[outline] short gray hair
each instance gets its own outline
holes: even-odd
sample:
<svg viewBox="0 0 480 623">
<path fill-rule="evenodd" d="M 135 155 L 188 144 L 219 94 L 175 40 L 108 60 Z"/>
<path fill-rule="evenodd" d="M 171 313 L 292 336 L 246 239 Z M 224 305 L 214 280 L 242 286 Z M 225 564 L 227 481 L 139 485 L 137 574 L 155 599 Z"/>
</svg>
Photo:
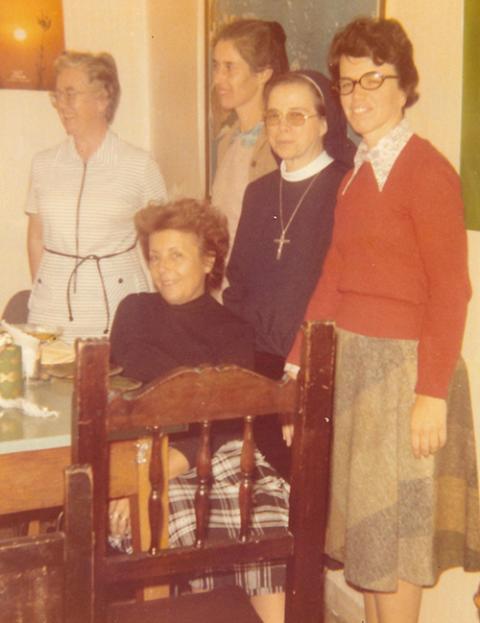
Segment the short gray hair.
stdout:
<svg viewBox="0 0 480 623">
<path fill-rule="evenodd" d="M 95 54 L 87 52 L 69 51 L 65 51 L 55 61 L 54 66 L 56 77 L 64 68 L 78 67 L 84 70 L 88 77 L 90 83 L 95 84 L 105 89 L 108 96 L 109 102 L 106 111 L 106 118 L 109 124 L 113 121 L 118 105 L 121 91 L 116 64 L 112 55 L 106 52 Z"/>
</svg>

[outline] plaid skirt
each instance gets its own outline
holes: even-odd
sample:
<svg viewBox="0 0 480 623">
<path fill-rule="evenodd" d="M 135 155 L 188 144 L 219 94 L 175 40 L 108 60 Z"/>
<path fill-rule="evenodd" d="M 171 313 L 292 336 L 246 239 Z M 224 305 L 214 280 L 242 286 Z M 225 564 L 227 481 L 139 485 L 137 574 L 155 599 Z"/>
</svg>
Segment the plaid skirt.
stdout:
<svg viewBox="0 0 480 623">
<path fill-rule="evenodd" d="M 444 569 L 459 566 L 468 571 L 480 571 L 480 529 L 478 487 L 473 422 L 466 369 L 462 361 L 457 367 L 448 396 L 448 440 L 444 448 L 429 458 L 414 459 L 411 447 L 409 414 L 415 399 L 414 391 L 417 375 L 417 342 L 413 340 L 370 338 L 339 329 L 338 334 L 333 451 L 329 517 L 326 547 L 329 556 L 343 564 L 347 581 L 365 590 L 395 592 L 399 579 L 421 586 L 433 586 Z"/>
<path fill-rule="evenodd" d="M 238 499 L 240 469 L 241 441 L 234 440 L 223 445 L 215 454 L 212 459 L 213 482 L 210 494 L 210 512 L 208 533 L 207 538 L 212 541 L 238 538 L 240 525 Z M 288 527 L 288 509 L 289 485 L 276 472 L 258 451 L 255 452 L 256 470 L 253 491 L 253 509 L 251 525 L 252 535 L 268 534 L 269 530 Z M 249 595 L 283 592 L 285 588 L 285 564 L 268 562 L 243 565 L 237 565 L 230 571 L 210 573 L 207 569 L 205 575 L 190 580 L 191 588 L 197 590 L 209 590 L 228 584 L 240 585 Z M 193 502 L 197 485 L 195 468 L 169 482 L 169 543 L 171 547 L 191 546 L 195 538 L 195 516 Z"/>
</svg>

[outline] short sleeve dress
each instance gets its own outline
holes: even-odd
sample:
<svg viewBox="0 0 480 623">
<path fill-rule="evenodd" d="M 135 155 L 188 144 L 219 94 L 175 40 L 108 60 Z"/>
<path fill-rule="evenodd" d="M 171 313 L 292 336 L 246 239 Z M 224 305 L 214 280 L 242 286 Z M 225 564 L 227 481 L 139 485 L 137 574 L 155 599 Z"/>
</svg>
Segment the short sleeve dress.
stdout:
<svg viewBox="0 0 480 623">
<path fill-rule="evenodd" d="M 38 214 L 42 219 L 44 251 L 38 272 L 35 276 L 29 304 L 29 322 L 62 327 L 64 341 L 71 342 L 77 337 L 97 337 L 107 334 L 116 309 L 120 301 L 129 294 L 148 290 L 148 282 L 143 270 L 137 246 L 133 217 L 136 211 L 146 206 L 150 200 L 166 201 L 165 183 L 156 163 L 148 153 L 123 141 L 109 130 L 102 144 L 85 164 L 79 155 L 71 137 L 56 147 L 40 152 L 33 159 L 30 187 L 26 207 L 27 214 Z"/>
</svg>

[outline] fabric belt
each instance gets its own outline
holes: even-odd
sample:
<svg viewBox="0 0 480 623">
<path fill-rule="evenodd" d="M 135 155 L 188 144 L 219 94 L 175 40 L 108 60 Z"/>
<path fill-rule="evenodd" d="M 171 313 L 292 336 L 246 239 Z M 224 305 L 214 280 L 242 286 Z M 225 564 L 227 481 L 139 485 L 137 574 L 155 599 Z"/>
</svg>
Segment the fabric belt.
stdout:
<svg viewBox="0 0 480 623">
<path fill-rule="evenodd" d="M 96 266 L 102 290 L 106 313 L 106 326 L 103 333 L 108 334 L 110 323 L 110 307 L 104 277 L 102 272 L 101 263 L 102 260 L 109 259 L 127 253 L 135 248 L 137 241 L 136 239 L 133 244 L 126 249 L 113 253 L 102 255 L 91 254 L 84 256 L 66 253 L 54 250 L 44 247 L 45 251 L 54 255 L 70 258 L 77 260 L 73 269 L 70 274 L 67 284 L 67 289 L 66 293 L 68 312 L 70 321 L 74 320 L 71 301 L 71 290 L 73 282 L 77 275 L 79 269 L 86 261 L 94 261 Z"/>
</svg>

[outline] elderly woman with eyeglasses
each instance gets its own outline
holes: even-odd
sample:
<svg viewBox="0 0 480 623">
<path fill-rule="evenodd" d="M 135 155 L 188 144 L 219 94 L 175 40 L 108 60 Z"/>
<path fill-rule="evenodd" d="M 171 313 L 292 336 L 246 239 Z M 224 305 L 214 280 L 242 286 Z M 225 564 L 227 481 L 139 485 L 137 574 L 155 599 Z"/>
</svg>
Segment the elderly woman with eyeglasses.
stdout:
<svg viewBox="0 0 480 623">
<path fill-rule="evenodd" d="M 148 283 L 139 258 L 133 214 L 151 200 L 162 201 L 166 199 L 165 185 L 158 167 L 149 154 L 123 141 L 110 129 L 120 97 L 120 88 L 115 61 L 109 53 L 64 52 L 55 62 L 56 86 L 50 97 L 68 136 L 61 144 L 37 154 L 33 160 L 30 188 L 26 208 L 29 217 L 28 234 L 28 250 L 33 286 L 29 304 L 29 322 L 62 327 L 64 339 L 69 343 L 77 337 L 100 336 L 108 333 L 118 304 L 127 294 L 148 290 Z"/>
<path fill-rule="evenodd" d="M 333 459 L 330 512 L 326 549 L 330 557 L 344 564 L 346 580 L 364 591 L 367 623 L 417 623 L 423 586 L 433 586 L 442 570 L 459 565 L 467 570 L 480 569 L 480 542 L 474 438 L 466 375 L 459 358 L 470 291 L 460 179 L 450 164 L 429 142 L 413 133 L 403 113 L 417 100 L 418 75 L 414 64 L 412 45 L 401 25 L 395 20 L 365 18 L 354 21 L 336 35 L 330 49 L 330 67 L 348 122 L 363 139 L 356 152 L 354 170 L 346 176 L 339 190 L 332 241 L 322 275 L 305 317 L 335 320 L 338 330 Z M 289 359 L 298 359 L 297 344 Z"/>
<path fill-rule="evenodd" d="M 267 87 L 265 97 L 265 127 L 270 147 L 280 160 L 280 168 L 250 184 L 246 189 L 240 221 L 227 273 L 229 287 L 223 292 L 224 304 L 255 327 L 256 341 L 255 346 L 256 370 L 273 378 L 282 377 L 286 357 L 301 323 L 309 299 L 321 273 L 323 261 L 330 242 L 337 189 L 344 175 L 352 164 L 353 145 L 346 136 L 347 124 L 337 98 L 331 91 L 331 82 L 317 71 L 302 70 L 279 76 Z M 287 476 L 288 462 L 279 424 L 274 418 L 269 424 L 256 424 L 256 441 L 271 462 Z"/>
</svg>

